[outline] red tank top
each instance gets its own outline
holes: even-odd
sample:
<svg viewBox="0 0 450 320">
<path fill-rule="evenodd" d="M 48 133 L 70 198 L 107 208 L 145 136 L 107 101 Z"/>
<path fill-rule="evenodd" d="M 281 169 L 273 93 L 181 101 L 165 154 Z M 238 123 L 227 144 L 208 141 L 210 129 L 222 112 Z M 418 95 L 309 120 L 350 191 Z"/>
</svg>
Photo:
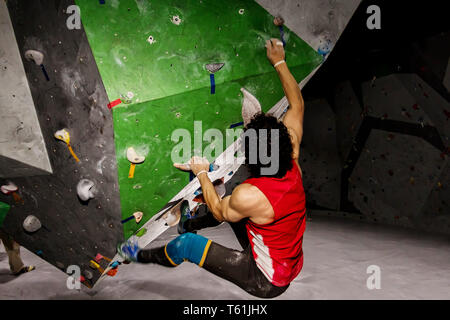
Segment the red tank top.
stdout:
<svg viewBox="0 0 450 320">
<path fill-rule="evenodd" d="M 252 249 L 254 258 L 258 267 L 274 286 L 285 286 L 291 282 L 301 271 L 303 264 L 303 256 L 302 245 L 303 235 L 305 228 L 305 196 L 300 171 L 295 161 L 293 159 L 293 168 L 282 178 L 261 177 L 248 179 L 244 182 L 255 186 L 264 194 L 271 204 L 275 214 L 274 221 L 268 224 L 257 224 L 248 219 L 246 226 L 247 232 Z"/>
</svg>

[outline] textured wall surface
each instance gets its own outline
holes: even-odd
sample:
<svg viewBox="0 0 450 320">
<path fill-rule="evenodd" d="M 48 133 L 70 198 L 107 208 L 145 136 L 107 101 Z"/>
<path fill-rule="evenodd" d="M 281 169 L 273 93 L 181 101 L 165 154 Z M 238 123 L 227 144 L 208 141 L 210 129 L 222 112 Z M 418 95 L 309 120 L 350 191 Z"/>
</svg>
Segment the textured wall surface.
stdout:
<svg viewBox="0 0 450 320">
<path fill-rule="evenodd" d="M 79 265 L 83 274 L 93 274 L 91 285 L 101 274 L 89 267 L 89 261 L 99 253 L 108 256 L 114 256 L 117 243 L 123 239 L 115 152 L 113 134 L 112 114 L 107 107 L 108 99 L 87 39 L 83 29 L 69 30 L 65 24 L 69 16 L 66 11 L 73 1 L 21 1 L 8 1 L 8 7 L 22 59 L 25 51 L 29 49 L 39 50 L 45 54 L 45 65 L 51 81 L 46 81 L 40 68 L 32 63 L 24 61 L 25 70 L 36 110 L 53 171 L 52 175 L 15 178 L 11 180 L 19 187 L 18 194 L 23 201 L 15 202 L 12 196 L 0 195 L 0 200 L 11 205 L 11 209 L 4 222 L 5 229 L 22 245 L 63 271 L 70 265 Z M 78 182 L 84 178 L 92 180 L 95 184 L 95 198 L 83 203 L 77 196 L 76 189 Z M 65 143 L 54 138 L 54 133 L 65 127 L 70 134 L 72 147 L 81 162 L 76 162 L 69 152 Z M 35 215 L 41 222 L 44 227 L 33 233 L 26 233 L 22 226 L 24 219 L 31 214 Z M 0 179 L 0 185 L 6 184 L 6 180 Z"/>
<path fill-rule="evenodd" d="M 341 35 L 350 19 L 362 0 L 257 0 L 258 3 L 274 16 L 281 15 L 285 21 L 285 25 L 307 42 L 310 46 L 316 50 L 331 51 Z"/>
<path fill-rule="evenodd" d="M 308 203 L 338 211 L 340 198 L 340 174 L 342 167 L 338 154 L 336 132 L 336 118 L 334 113 L 326 101 L 321 99 L 307 102 L 305 106 L 304 125 L 304 133 L 301 146 L 299 162 L 303 172 L 303 182 Z"/>
<path fill-rule="evenodd" d="M 448 143 L 449 130 L 447 112 L 449 106 L 447 101 L 415 74 L 395 74 L 362 83 L 363 111 L 363 120 L 359 125 L 357 132 L 353 131 L 353 143 L 347 155 L 342 177 L 341 194 L 345 200 L 349 200 L 367 219 L 384 223 L 398 225 L 447 234 L 450 232 L 450 222 L 448 198 L 449 194 Z M 344 117 L 358 119 L 362 113 L 356 108 L 352 115 L 338 114 L 337 123 L 345 123 Z M 347 86 L 349 100 L 347 101 L 348 111 L 352 110 L 351 106 L 355 104 L 350 88 Z M 341 109 L 346 100 L 337 95 L 337 110 Z M 343 131 L 340 136 L 350 141 L 351 133 Z"/>
<path fill-rule="evenodd" d="M 1 0 L 0 5 L 0 88 L 0 178 L 51 174 L 52 170 L 31 95 L 24 69 L 6 4 L 7 3 Z M 29 64 L 35 64 L 32 62 L 25 62 Z M 33 66 L 40 69 L 38 65 Z M 45 76 L 41 74 L 41 79 Z"/>
</svg>

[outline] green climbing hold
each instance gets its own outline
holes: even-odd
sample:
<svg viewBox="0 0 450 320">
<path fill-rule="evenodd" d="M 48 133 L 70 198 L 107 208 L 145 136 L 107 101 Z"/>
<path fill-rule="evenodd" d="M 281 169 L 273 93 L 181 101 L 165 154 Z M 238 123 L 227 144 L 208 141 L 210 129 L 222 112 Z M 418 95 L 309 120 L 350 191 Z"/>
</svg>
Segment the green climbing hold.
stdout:
<svg viewBox="0 0 450 320">
<path fill-rule="evenodd" d="M 136 234 L 137 237 L 141 237 L 147 233 L 147 229 L 145 228 L 143 228 L 139 230 Z"/>
</svg>

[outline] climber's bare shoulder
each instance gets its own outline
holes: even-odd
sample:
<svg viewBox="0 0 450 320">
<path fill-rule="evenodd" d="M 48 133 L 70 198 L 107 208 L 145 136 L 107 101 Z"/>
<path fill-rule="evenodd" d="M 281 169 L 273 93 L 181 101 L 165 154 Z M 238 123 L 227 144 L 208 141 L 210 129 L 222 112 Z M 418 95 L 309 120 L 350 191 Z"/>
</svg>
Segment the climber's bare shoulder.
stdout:
<svg viewBox="0 0 450 320">
<path fill-rule="evenodd" d="M 257 187 L 247 183 L 243 183 L 234 189 L 231 196 L 225 197 L 222 201 L 226 207 L 225 207 L 223 211 L 224 220 L 231 222 L 236 222 L 246 218 L 248 218 L 255 223 L 260 224 L 264 224 L 272 222 L 274 218 L 274 211 L 269 201 L 266 197 Z"/>
</svg>

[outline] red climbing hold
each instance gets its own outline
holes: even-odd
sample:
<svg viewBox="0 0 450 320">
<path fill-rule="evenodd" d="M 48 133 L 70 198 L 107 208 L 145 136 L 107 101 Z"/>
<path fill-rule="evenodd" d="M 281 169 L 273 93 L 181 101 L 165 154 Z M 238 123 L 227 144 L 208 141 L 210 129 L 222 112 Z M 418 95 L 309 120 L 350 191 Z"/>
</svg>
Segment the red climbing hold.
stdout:
<svg viewBox="0 0 450 320">
<path fill-rule="evenodd" d="M 419 104 L 415 104 L 411 107 L 415 110 L 419 110 L 420 109 L 418 105 Z"/>
<path fill-rule="evenodd" d="M 390 176 L 393 176 L 394 174 L 393 170 L 389 170 L 388 173 Z"/>
<path fill-rule="evenodd" d="M 121 99 L 117 99 L 113 101 L 108 104 L 108 108 L 111 109 L 116 106 L 120 104 L 121 103 L 122 103 Z"/>
</svg>

